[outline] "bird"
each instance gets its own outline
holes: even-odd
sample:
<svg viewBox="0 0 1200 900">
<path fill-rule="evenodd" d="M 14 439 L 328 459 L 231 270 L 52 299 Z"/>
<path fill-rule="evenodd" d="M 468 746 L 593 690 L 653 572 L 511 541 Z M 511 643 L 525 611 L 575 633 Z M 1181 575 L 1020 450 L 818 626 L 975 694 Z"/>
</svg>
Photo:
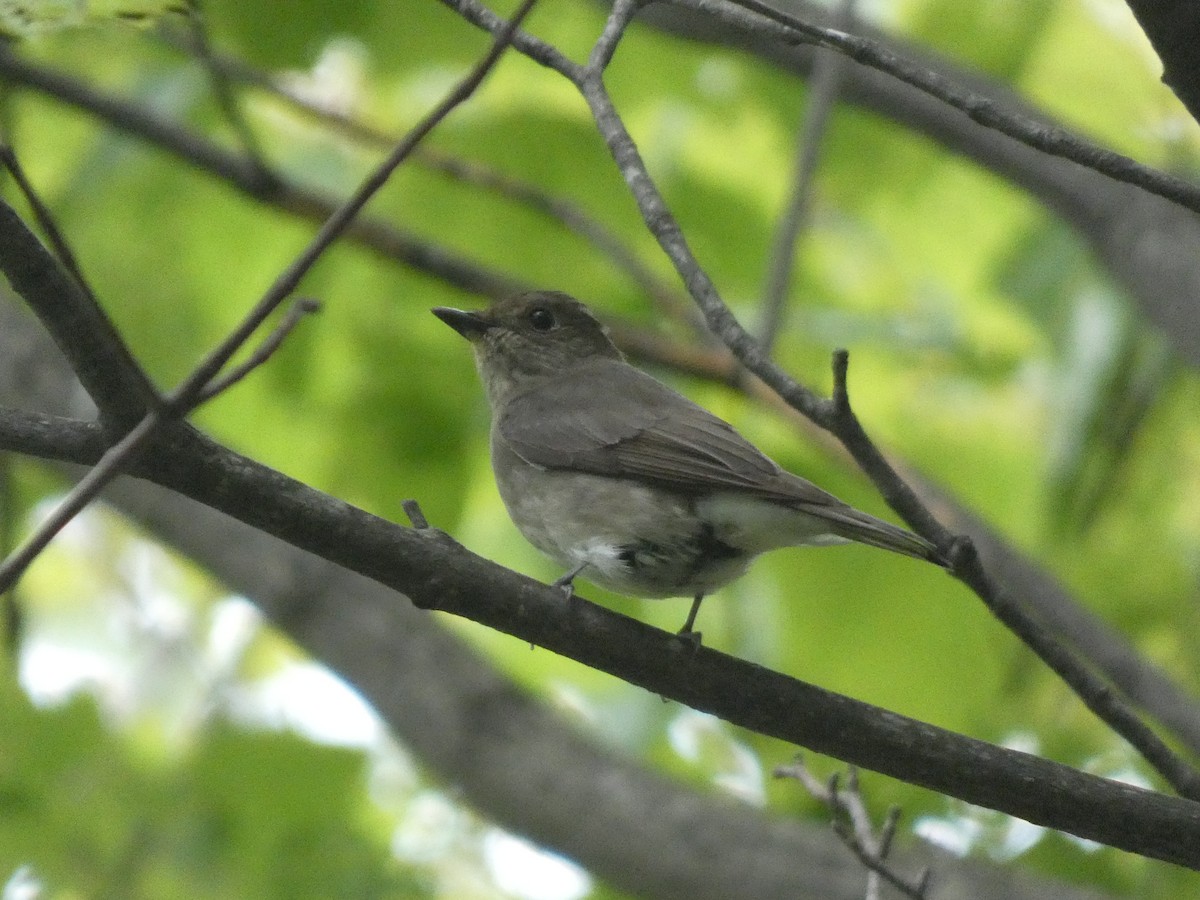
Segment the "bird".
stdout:
<svg viewBox="0 0 1200 900">
<path fill-rule="evenodd" d="M 431 312 L 470 342 L 491 413 L 490 450 L 495 481 L 512 522 L 528 541 L 566 570 L 554 583 L 571 596 L 578 575 L 617 593 L 640 598 L 692 597 L 692 604 L 680 635 L 700 641 L 694 627 L 703 597 L 743 575 L 756 556 L 782 547 L 857 542 L 945 566 L 935 546 L 918 535 L 856 509 L 811 482 L 782 468 L 724 421 L 626 360 L 587 305 L 563 292 L 540 290 L 510 295 L 479 311 L 437 307 Z"/>
</svg>

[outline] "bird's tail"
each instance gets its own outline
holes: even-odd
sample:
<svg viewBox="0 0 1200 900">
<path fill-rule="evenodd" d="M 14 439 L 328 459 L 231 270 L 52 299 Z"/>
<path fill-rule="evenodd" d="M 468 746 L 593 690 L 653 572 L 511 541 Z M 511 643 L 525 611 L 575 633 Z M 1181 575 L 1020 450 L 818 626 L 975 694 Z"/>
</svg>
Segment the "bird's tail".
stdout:
<svg viewBox="0 0 1200 900">
<path fill-rule="evenodd" d="M 949 564 L 932 543 L 919 536 L 899 527 L 853 508 L 847 506 L 839 508 L 822 508 L 819 514 L 828 521 L 831 531 L 842 538 L 928 561 L 943 567 Z"/>
</svg>

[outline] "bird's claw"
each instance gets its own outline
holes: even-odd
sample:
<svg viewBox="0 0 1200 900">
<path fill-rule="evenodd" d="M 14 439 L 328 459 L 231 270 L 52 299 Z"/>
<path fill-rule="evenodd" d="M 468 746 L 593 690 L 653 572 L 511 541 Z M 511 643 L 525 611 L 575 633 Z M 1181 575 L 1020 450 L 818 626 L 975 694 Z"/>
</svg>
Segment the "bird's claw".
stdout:
<svg viewBox="0 0 1200 900">
<path fill-rule="evenodd" d="M 570 601 L 574 596 L 573 580 L 587 566 L 586 562 L 577 566 L 561 576 L 551 583 L 551 586 L 558 588 L 563 592 L 565 600 Z"/>
<path fill-rule="evenodd" d="M 693 630 L 689 628 L 685 628 L 678 631 L 676 637 L 694 653 L 702 646 L 702 632 Z"/>
<path fill-rule="evenodd" d="M 550 585 L 562 591 L 565 600 L 569 602 L 575 596 L 573 583 L 573 579 L 566 579 L 564 575 L 564 578 L 557 579 Z"/>
</svg>

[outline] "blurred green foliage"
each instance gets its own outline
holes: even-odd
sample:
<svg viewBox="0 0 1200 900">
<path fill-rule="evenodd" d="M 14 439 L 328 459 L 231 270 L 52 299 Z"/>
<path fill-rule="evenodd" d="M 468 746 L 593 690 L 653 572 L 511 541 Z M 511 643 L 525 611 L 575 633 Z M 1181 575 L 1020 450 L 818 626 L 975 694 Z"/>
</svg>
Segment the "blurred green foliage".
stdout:
<svg viewBox="0 0 1200 900">
<path fill-rule="evenodd" d="M 1198 683 L 1194 588 L 1200 565 L 1200 430 L 1196 374 L 1175 367 L 1079 241 L 1023 194 L 928 142 L 854 108 L 833 114 L 778 357 L 786 369 L 827 390 L 830 349 L 849 346 L 855 407 L 879 442 L 955 492 L 1193 690 Z M 129 897 L 418 897 L 438 890 L 395 865 L 357 754 L 213 719 L 182 751 L 146 762 L 146 734 L 106 723 L 84 696 L 56 708 L 32 708 L 7 677 L 0 685 L 0 878 L 29 863 L 57 896 L 103 896 L 115 884 Z M 558 575 L 508 525 L 486 465 L 486 415 L 467 351 L 427 310 L 482 301 L 349 244 L 332 250 L 301 288 L 324 303 L 263 369 L 198 413 L 199 424 L 237 449 L 373 512 L 402 520 L 400 500 L 416 496 L 430 519 L 478 552 L 543 579 Z M 860 547 L 777 553 L 704 607 L 706 642 L 807 680 L 992 742 L 1036 733 L 1041 751 L 1075 766 L 1103 758 L 1136 772 L 1109 734 L 984 611 L 940 571 Z M 250 200 L 177 159 L 28 92 L 4 97 L 14 144 L 133 350 L 161 385 L 175 384 L 230 329 L 317 227 Z M 606 81 L 696 253 L 738 315 L 754 322 L 773 230 L 783 199 L 806 87 L 760 62 L 634 28 L 622 45 Z M 1182 154 L 1155 124 L 1171 107 L 1128 23 L 1115 30 L 1086 2 L 910 0 L 891 9 L 888 26 L 1010 82 L 1088 131 L 1150 162 Z M 398 135 L 428 109 L 485 48 L 485 38 L 435 2 L 261 4 L 220 0 L 205 4 L 214 46 L 332 97 L 372 125 Z M 473 101 L 438 128 L 429 145 L 565 197 L 616 233 L 655 274 L 671 277 L 578 97 L 548 70 L 511 55 Z M 598 735 L 683 778 L 755 794 L 796 815 L 821 815 L 794 785 L 763 776 L 792 749 L 718 724 L 701 727 L 655 697 L 470 623 L 446 622 Z M 652 327 L 659 318 L 633 282 L 593 247 L 536 211 L 412 163 L 372 202 L 369 212 L 468 259 L 526 281 L 576 293 L 603 311 Z M 237 148 L 200 68 L 144 30 L 111 25 L 43 35 L 21 49 Z M 243 105 L 269 159 L 303 183 L 343 196 L 380 154 L 252 92 Z M 718 387 L 660 373 L 734 423 L 778 459 L 864 509 L 887 514 L 862 479 L 759 407 Z M 1050 836 L 1019 858 L 1037 870 L 1151 899 L 1198 888 L 1191 876 Z M 567 0 L 535 11 L 529 28 L 581 59 L 604 21 L 598 6 Z M 900 803 L 910 818 L 971 815 L 935 795 L 866 775 L 872 804 Z M 22 597 L 43 619 L 94 599 L 51 578 Z M 678 628 L 687 603 L 633 601 L 584 591 L 663 628 Z M 20 467 L 20 509 L 30 509 L 46 485 Z M 1003 856 L 1003 841 L 985 828 L 975 852 Z"/>
<path fill-rule="evenodd" d="M 19 866 L 29 866 L 51 897 L 110 896 L 164 900 L 171 898 L 416 898 L 433 896 L 428 886 L 387 860 L 374 836 L 359 823 L 364 760 L 359 752 L 320 746 L 295 734 L 250 731 L 214 721 L 182 756 L 166 765 L 131 754 L 127 738 L 105 726 L 93 701 L 82 695 L 57 708 L 36 709 L 10 679 L 0 683 L 0 867 L 6 880 Z"/>
</svg>

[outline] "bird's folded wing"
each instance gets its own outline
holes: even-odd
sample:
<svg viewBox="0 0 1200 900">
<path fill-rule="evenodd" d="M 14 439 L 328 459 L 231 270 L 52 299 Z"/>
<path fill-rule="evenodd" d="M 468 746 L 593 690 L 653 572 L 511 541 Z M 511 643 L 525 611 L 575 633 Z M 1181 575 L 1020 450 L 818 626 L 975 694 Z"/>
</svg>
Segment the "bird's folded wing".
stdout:
<svg viewBox="0 0 1200 900">
<path fill-rule="evenodd" d="M 497 424 L 501 436 L 517 454 L 529 462 L 548 469 L 568 469 L 596 474 L 632 478 L 691 493 L 704 493 L 722 489 L 743 490 L 782 502 L 842 506 L 841 502 L 809 482 L 786 473 L 726 423 L 639 370 L 617 360 L 597 359 L 583 364 L 565 376 L 510 400 Z"/>
</svg>

